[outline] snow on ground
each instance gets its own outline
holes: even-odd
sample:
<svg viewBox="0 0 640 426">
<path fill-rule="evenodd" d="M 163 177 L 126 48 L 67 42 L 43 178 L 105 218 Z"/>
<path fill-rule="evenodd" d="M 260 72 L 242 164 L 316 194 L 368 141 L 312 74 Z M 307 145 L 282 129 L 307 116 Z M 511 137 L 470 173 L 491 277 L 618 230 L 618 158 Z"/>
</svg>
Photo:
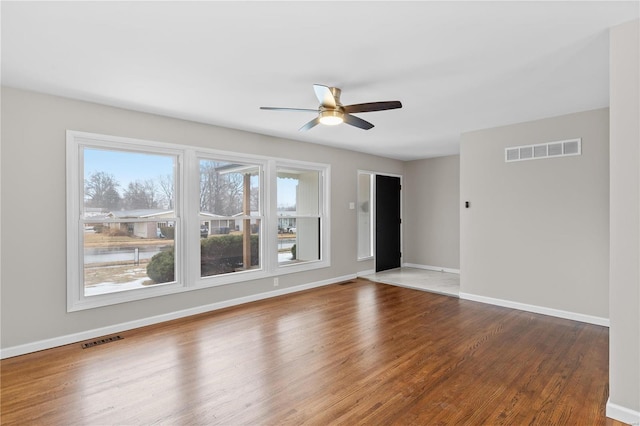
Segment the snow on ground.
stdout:
<svg viewBox="0 0 640 426">
<path fill-rule="evenodd" d="M 110 282 L 104 282 L 85 287 L 85 296 L 91 296 L 123 291 L 148 287 L 142 284 L 150 279 L 146 277 L 139 278 L 129 282 L 120 283 Z M 291 253 L 278 253 L 278 261 L 282 263 L 292 260 Z M 131 273 L 135 271 L 127 271 Z"/>
<path fill-rule="evenodd" d="M 94 285 L 93 286 L 85 287 L 85 296 L 91 296 L 116 292 L 121 291 L 143 288 L 148 287 L 142 284 L 142 283 L 150 279 L 147 277 L 143 277 L 130 282 L 123 283 L 105 282 Z"/>
</svg>

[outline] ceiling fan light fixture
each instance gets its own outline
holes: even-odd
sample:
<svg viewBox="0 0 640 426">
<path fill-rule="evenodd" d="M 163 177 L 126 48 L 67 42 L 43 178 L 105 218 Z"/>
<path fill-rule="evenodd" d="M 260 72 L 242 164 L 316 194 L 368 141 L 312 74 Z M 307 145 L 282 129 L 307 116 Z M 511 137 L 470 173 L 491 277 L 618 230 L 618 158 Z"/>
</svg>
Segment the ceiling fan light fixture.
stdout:
<svg viewBox="0 0 640 426">
<path fill-rule="evenodd" d="M 321 124 L 328 125 L 336 125 L 340 124 L 344 122 L 344 117 L 343 113 L 337 110 L 327 110 L 321 112 L 319 120 Z"/>
</svg>

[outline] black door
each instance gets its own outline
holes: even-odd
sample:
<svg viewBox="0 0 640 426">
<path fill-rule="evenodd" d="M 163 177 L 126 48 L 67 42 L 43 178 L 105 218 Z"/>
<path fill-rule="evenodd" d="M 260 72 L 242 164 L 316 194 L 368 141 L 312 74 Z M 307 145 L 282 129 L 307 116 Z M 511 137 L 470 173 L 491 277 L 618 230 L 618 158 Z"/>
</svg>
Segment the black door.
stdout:
<svg viewBox="0 0 640 426">
<path fill-rule="evenodd" d="M 401 247 L 400 230 L 401 226 L 400 209 L 400 178 L 381 175 L 376 175 L 376 211 L 376 238 L 375 254 L 376 272 L 401 267 Z"/>
</svg>

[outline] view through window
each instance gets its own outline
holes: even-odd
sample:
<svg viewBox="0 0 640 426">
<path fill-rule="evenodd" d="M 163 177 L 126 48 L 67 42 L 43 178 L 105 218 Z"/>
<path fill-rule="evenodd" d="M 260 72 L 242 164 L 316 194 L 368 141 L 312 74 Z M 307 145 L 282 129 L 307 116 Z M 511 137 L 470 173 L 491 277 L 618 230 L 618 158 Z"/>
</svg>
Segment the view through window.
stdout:
<svg viewBox="0 0 640 426">
<path fill-rule="evenodd" d="M 278 261 L 280 265 L 284 265 L 301 262 L 319 260 L 321 255 L 321 217 L 320 194 L 321 172 L 313 170 L 299 170 L 291 168 L 278 168 L 277 177 L 278 251 Z"/>
<path fill-rule="evenodd" d="M 260 184 L 260 166 L 209 159 L 199 159 L 200 175 L 200 205 L 199 218 L 201 242 L 201 276 L 203 277 L 260 268 L 260 227 L 261 221 Z"/>
<path fill-rule="evenodd" d="M 83 153 L 84 162 L 83 245 L 83 270 L 84 296 L 90 296 L 145 287 L 175 281 L 175 262 L 173 255 L 176 226 L 176 215 L 174 211 L 175 177 L 174 172 L 176 161 L 175 156 L 106 149 L 84 148 Z M 159 260 L 150 265 L 153 258 Z"/>
</svg>

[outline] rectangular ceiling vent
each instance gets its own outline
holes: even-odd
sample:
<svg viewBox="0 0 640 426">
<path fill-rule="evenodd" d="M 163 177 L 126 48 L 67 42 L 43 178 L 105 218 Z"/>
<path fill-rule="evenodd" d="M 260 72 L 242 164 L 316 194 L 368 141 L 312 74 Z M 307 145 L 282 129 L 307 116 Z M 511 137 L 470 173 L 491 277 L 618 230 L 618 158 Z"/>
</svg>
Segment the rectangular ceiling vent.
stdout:
<svg viewBox="0 0 640 426">
<path fill-rule="evenodd" d="M 559 157 L 581 155 L 581 138 L 558 141 L 540 144 L 509 147 L 505 148 L 505 162 L 509 162 L 531 160 L 555 157 Z"/>
</svg>

